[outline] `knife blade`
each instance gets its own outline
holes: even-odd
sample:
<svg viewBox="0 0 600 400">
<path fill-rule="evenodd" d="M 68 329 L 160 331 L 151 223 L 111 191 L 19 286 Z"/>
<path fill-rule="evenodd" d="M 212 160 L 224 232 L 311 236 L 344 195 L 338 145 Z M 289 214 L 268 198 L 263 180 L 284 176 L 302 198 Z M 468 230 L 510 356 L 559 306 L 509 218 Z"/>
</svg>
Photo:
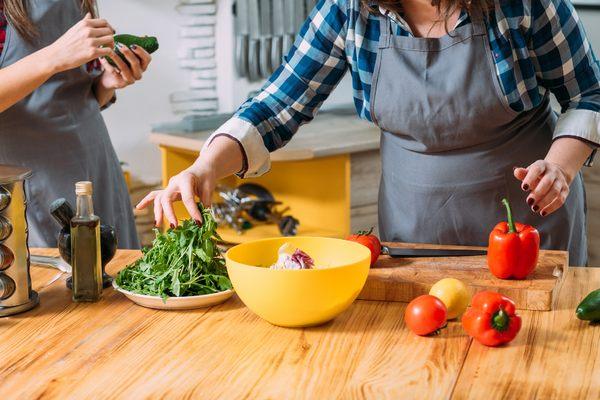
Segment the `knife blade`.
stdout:
<svg viewBox="0 0 600 400">
<path fill-rule="evenodd" d="M 72 274 L 72 270 L 71 266 L 64 261 L 58 257 L 46 256 L 34 255 L 30 255 L 30 264 L 46 268 L 51 268 L 56 269 L 64 273 Z"/>
<path fill-rule="evenodd" d="M 487 255 L 487 250 L 467 249 L 433 249 L 427 248 L 419 249 L 399 248 L 384 246 L 382 246 L 382 254 L 388 255 L 395 258 L 403 257 L 407 258 L 430 257 L 447 257 L 470 256 L 480 256 Z"/>
</svg>

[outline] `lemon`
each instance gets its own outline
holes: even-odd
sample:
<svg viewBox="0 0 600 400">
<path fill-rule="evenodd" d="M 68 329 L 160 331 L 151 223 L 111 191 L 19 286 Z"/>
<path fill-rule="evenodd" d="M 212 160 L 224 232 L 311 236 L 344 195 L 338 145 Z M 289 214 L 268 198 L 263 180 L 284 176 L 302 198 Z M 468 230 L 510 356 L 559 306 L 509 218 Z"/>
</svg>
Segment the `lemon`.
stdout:
<svg viewBox="0 0 600 400">
<path fill-rule="evenodd" d="M 471 300 L 471 295 L 466 285 L 460 280 L 453 278 L 444 278 L 433 285 L 429 293 L 429 294 L 438 298 L 446 305 L 448 314 L 446 318 L 451 319 L 457 318 L 465 312 Z"/>
</svg>

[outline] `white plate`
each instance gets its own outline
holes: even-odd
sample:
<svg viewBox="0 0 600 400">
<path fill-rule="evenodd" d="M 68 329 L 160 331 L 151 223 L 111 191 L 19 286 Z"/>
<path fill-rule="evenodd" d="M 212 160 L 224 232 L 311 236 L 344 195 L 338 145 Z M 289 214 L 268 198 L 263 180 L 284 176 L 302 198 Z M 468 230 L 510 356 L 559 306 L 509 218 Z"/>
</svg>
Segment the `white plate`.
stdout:
<svg viewBox="0 0 600 400">
<path fill-rule="evenodd" d="M 143 295 L 134 293 L 121 288 L 117 285 L 114 279 L 113 284 L 114 289 L 122 293 L 133 302 L 141 306 L 154 309 L 167 310 L 188 310 L 212 306 L 219 304 L 224 302 L 233 296 L 234 290 L 228 290 L 212 294 L 204 295 L 181 297 L 168 297 L 165 302 L 161 297 L 157 296 Z"/>
</svg>

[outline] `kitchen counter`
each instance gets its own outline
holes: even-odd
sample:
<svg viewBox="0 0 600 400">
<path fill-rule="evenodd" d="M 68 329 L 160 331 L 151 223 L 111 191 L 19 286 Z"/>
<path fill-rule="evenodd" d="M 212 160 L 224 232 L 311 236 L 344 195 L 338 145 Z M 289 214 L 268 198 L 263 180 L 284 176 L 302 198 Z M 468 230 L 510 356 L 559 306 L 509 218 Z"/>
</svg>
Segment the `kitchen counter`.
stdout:
<svg viewBox="0 0 600 400">
<path fill-rule="evenodd" d="M 600 269 L 570 268 L 558 298 L 555 312 L 520 312 L 524 326 L 514 342 L 503 348 L 487 348 L 468 338 L 457 323 L 452 321 L 439 337 L 417 337 L 408 331 L 402 320 L 406 304 L 400 303 L 358 301 L 335 320 L 320 327 L 301 329 L 288 329 L 272 326 L 251 313 L 236 296 L 224 304 L 208 309 L 178 312 L 156 311 L 139 307 L 111 289 L 106 290 L 102 301 L 94 304 L 73 304 L 65 284 L 65 276 L 54 270 L 32 267 L 33 287 L 40 292 L 41 305 L 30 312 L 0 320 L 0 396 L 3 400 L 31 398 L 99 398 L 109 399 L 124 398 L 279 399 L 370 398 L 374 399 L 425 398 L 515 398 L 600 399 L 600 325 L 592 326 L 575 318 L 573 309 L 584 295 L 600 286 Z M 140 255 L 134 251 L 120 251 L 107 270 L 113 274 Z M 38 254 L 55 255 L 55 250 L 37 250 Z"/>
<path fill-rule="evenodd" d="M 373 124 L 350 115 L 340 115 L 322 112 L 318 114 L 312 122 L 302 127 L 289 144 L 271 154 L 272 162 L 285 161 L 294 161 L 307 160 L 344 154 L 350 154 L 379 149 L 379 129 Z M 176 133 L 166 133 L 154 132 L 150 134 L 150 141 L 160 146 L 167 146 L 178 149 L 196 152 L 200 151 L 205 141 L 213 131 L 202 131 L 189 133 L 180 132 Z"/>
</svg>

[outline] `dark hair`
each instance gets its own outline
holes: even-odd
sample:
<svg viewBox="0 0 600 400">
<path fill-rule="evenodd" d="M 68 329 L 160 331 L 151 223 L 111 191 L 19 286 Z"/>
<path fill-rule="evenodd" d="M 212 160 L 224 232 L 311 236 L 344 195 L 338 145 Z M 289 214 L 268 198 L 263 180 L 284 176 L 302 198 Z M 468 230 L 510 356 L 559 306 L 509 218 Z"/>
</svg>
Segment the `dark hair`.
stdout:
<svg viewBox="0 0 600 400">
<path fill-rule="evenodd" d="M 27 11 L 27 0 L 0 0 L 0 6 L 3 4 L 4 13 L 7 19 L 19 34 L 28 41 L 31 41 L 38 36 L 38 30 L 32 22 Z M 95 0 L 82 0 L 81 3 L 82 11 L 86 13 L 89 12 L 94 16 L 96 15 Z"/>
</svg>

